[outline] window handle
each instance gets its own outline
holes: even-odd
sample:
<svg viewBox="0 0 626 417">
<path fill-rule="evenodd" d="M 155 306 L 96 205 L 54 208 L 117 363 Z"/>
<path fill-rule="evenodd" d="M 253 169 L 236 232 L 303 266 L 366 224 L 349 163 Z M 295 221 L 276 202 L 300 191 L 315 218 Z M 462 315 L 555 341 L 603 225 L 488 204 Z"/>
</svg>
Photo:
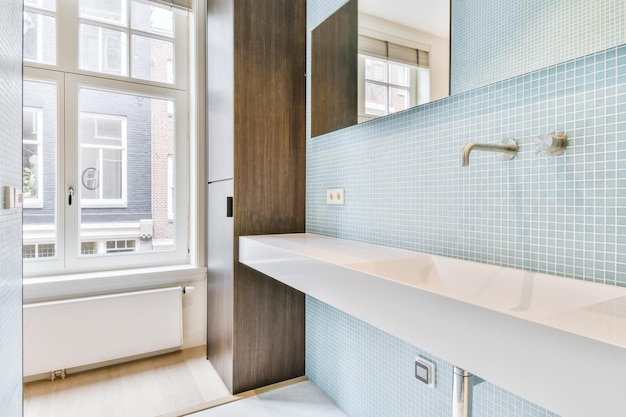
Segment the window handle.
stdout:
<svg viewBox="0 0 626 417">
<path fill-rule="evenodd" d="M 69 187 L 68 190 L 68 203 L 71 207 L 72 203 L 72 197 L 74 194 L 74 189 L 73 187 Z"/>
</svg>

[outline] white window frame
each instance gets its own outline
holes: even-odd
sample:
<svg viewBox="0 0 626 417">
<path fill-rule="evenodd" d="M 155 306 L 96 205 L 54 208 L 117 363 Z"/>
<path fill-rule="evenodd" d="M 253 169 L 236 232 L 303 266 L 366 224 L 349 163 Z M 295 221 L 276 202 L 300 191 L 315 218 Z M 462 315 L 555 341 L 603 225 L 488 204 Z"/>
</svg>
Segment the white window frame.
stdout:
<svg viewBox="0 0 626 417">
<path fill-rule="evenodd" d="M 98 197 L 93 199 L 83 197 L 81 192 L 81 205 L 84 207 L 95 208 L 118 207 L 127 207 L 127 183 L 128 179 L 127 174 L 127 121 L 126 117 L 122 116 L 85 112 L 79 112 L 79 122 L 84 118 L 90 118 L 94 120 L 95 138 L 120 140 L 120 146 L 114 145 L 109 146 L 99 145 L 87 145 L 79 142 L 79 156 L 81 153 L 82 149 L 89 148 L 99 149 L 98 164 L 96 169 L 100 177 L 103 173 L 102 166 L 103 162 L 102 149 L 113 149 L 121 151 L 122 176 L 121 181 L 121 199 L 107 199 L 102 196 L 104 186 L 102 182 L 102 178 L 99 178 Z M 121 124 L 121 138 L 100 137 L 97 133 L 97 121 L 106 119 L 111 120 L 118 120 Z M 80 186 L 82 186 L 83 180 L 81 171 L 81 177 Z"/>
<path fill-rule="evenodd" d="M 25 208 L 43 208 L 43 194 L 44 190 L 43 185 L 43 111 L 41 108 L 25 106 L 23 108 L 23 112 L 30 112 L 33 119 L 33 124 L 35 127 L 36 140 L 25 139 L 21 140 L 23 144 L 36 145 L 37 150 L 36 173 L 36 180 L 38 193 L 37 198 L 25 198 L 23 203 Z"/>
<path fill-rule="evenodd" d="M 77 188 L 80 183 L 77 158 L 79 147 L 75 140 L 78 130 L 78 91 L 83 87 L 138 95 L 171 101 L 176 111 L 171 115 L 175 120 L 175 167 L 190 167 L 189 142 L 197 144 L 196 140 L 189 141 L 190 130 L 196 123 L 189 117 L 188 103 L 201 103 L 189 89 L 188 77 L 192 70 L 186 63 L 189 52 L 187 18 L 187 14 L 178 10 L 174 13 L 175 19 L 174 30 L 176 42 L 174 46 L 175 67 L 173 84 L 82 70 L 78 66 L 79 41 L 78 36 L 82 19 L 78 19 L 78 0 L 57 0 L 57 45 L 75 45 L 75 48 L 57 48 L 57 59 L 55 65 L 24 61 L 24 77 L 38 81 L 57 83 L 58 149 L 57 171 L 58 185 L 56 191 L 57 216 L 56 230 L 52 231 L 56 239 L 56 258 L 24 262 L 24 274 L 26 278 L 32 277 L 103 271 L 110 271 L 113 264 L 118 271 L 132 268 L 169 267 L 176 265 L 188 265 L 191 257 L 197 259 L 199 255 L 190 253 L 189 242 L 191 231 L 189 226 L 190 216 L 184 213 L 197 213 L 197 208 L 190 212 L 190 200 L 198 201 L 190 195 L 191 171 L 185 169 L 174 176 L 175 212 L 180 213 L 175 220 L 175 250 L 167 252 L 160 251 L 148 252 L 122 253 L 99 257 L 80 255 L 80 208 L 82 204 L 77 197 L 69 207 L 66 192 L 69 186 Z M 150 37 L 158 39 L 162 36 L 146 33 Z M 190 19 L 189 28 L 193 29 L 194 19 Z M 200 189 L 193 180 L 195 193 Z M 124 235 L 121 239 L 127 240 L 131 237 Z M 87 236 L 83 240 L 92 240 Z"/>
<path fill-rule="evenodd" d="M 359 121 L 362 122 L 386 115 L 390 114 L 390 88 L 402 89 L 408 92 L 409 96 L 409 104 L 408 108 L 418 105 L 418 90 L 419 84 L 418 80 L 419 68 L 402 63 L 391 61 L 381 57 L 371 56 L 359 53 L 358 58 L 358 109 Z M 385 87 L 387 94 L 385 104 L 385 115 L 375 115 L 367 113 L 365 107 L 365 83 L 369 83 Z M 384 62 L 387 67 L 387 81 L 385 82 L 365 78 L 365 60 L 366 58 Z M 404 66 L 409 68 L 409 87 L 395 84 L 389 82 L 389 64 Z"/>
<path fill-rule="evenodd" d="M 174 156 L 170 154 L 168 157 L 168 162 L 167 185 L 168 189 L 167 200 L 167 217 L 169 221 L 173 221 L 174 217 L 174 202 L 175 198 L 174 163 Z"/>
</svg>

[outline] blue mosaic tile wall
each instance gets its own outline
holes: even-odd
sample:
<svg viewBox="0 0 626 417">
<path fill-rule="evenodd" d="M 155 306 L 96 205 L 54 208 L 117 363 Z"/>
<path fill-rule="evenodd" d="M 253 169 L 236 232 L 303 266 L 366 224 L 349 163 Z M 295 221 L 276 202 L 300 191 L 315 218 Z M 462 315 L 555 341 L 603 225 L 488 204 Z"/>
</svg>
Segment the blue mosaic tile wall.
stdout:
<svg viewBox="0 0 626 417">
<path fill-rule="evenodd" d="M 22 415 L 22 244 L 21 208 L 4 209 L 4 191 L 0 195 L 0 377 L 0 415 L 4 417 L 17 417 Z M 6 185 L 21 188 L 22 156 L 22 110 L 21 106 L 22 86 L 22 50 L 22 1 L 8 0 L 3 2 L 2 14 L 0 13 L 0 88 L 0 163 L 0 191 Z"/>
<path fill-rule="evenodd" d="M 612 48 L 502 81 L 392 116 L 308 140 L 307 145 L 307 231 L 320 234 L 591 281 L 601 284 L 626 286 L 626 98 L 626 46 Z M 307 375 L 351 417 L 374 416 L 449 416 L 450 365 L 437 358 L 435 353 L 422 351 L 309 297 L 307 301 Z M 487 382 L 475 388 L 474 417 L 503 417 L 552 416 L 556 414 Z M 511 136 L 517 139 L 520 153 L 512 161 L 501 161 L 495 153 L 473 152 L 470 167 L 460 167 L 461 150 L 469 141 L 496 143 Z M 438 362 L 440 385 L 433 390 L 417 387 L 409 365 L 416 354 Z M 570 144 L 566 153 L 558 157 L 535 156 L 535 136 L 554 131 L 566 131 Z M 346 191 L 346 206 L 326 206 L 325 190 L 342 186 Z M 328 1 L 309 1 L 309 7 Z"/>
<path fill-rule="evenodd" d="M 611 49 L 452 97 L 385 118 L 309 140 L 307 146 L 307 228 L 312 232 L 458 258 L 587 280 L 605 284 L 626 286 L 626 255 L 626 225 L 626 46 Z M 519 153 L 512 161 L 503 161 L 494 153 L 472 152 L 470 167 L 460 167 L 461 151 L 468 142 L 497 142 L 512 137 L 518 141 Z M 569 136 L 569 146 L 564 156 L 550 157 L 534 154 L 537 135 L 561 130 Z M 345 187 L 346 206 L 326 206 L 325 189 Z"/>
<path fill-rule="evenodd" d="M 306 312 L 306 372 L 308 377 L 350 417 L 448 417 L 452 415 L 452 365 L 432 354 L 424 351 L 371 326 L 311 297 L 307 297 Z M 473 392 L 473 417 L 557 417 L 554 413 L 487 382 L 475 386 Z M 432 362 L 436 368 L 435 388 L 431 388 L 420 382 L 414 376 L 413 364 L 417 356 Z"/>
<path fill-rule="evenodd" d="M 452 0 L 452 56 L 451 93 L 456 94 L 602 50 L 626 43 L 626 3 L 621 0 L 556 0 L 546 1 Z"/>
</svg>

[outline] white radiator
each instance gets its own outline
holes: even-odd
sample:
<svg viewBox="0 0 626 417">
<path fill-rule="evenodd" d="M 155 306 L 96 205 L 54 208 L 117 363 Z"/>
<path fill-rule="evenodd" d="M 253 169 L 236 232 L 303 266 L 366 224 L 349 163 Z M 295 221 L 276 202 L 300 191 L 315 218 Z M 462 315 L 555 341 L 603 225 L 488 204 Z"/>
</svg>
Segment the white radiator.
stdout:
<svg viewBox="0 0 626 417">
<path fill-rule="evenodd" d="M 122 358 L 170 349 L 182 346 L 183 339 L 182 320 L 182 287 L 169 288 L 30 304 L 23 305 L 23 326 L 24 376 L 34 375 L 104 362 Z"/>
</svg>

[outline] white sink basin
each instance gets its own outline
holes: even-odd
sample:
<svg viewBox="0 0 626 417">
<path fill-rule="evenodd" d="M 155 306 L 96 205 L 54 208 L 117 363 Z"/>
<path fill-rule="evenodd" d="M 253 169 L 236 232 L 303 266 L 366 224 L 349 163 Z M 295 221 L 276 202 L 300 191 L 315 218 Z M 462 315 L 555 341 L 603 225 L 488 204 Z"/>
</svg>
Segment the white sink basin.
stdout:
<svg viewBox="0 0 626 417">
<path fill-rule="evenodd" d="M 625 415 L 621 391 L 626 383 L 626 289 L 518 270 L 310 234 L 240 237 L 239 261 L 247 265 L 483 378 L 566 417 L 587 417 L 592 415 L 609 417 Z"/>
</svg>

